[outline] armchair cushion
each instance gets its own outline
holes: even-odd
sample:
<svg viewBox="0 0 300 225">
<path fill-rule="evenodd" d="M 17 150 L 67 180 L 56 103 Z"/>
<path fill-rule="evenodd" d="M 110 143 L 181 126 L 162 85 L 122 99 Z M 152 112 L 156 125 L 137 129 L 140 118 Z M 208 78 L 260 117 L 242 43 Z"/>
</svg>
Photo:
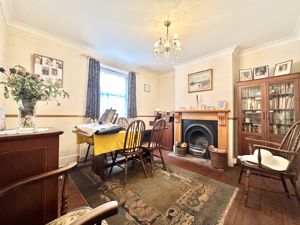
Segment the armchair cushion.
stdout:
<svg viewBox="0 0 300 225">
<path fill-rule="evenodd" d="M 85 206 L 87 207 L 81 207 L 62 216 L 61 216 L 54 220 L 46 224 L 47 225 L 70 225 L 80 217 L 84 215 L 92 210 L 92 208 Z M 103 219 L 101 225 L 108 225 L 106 221 L 104 220 Z"/>
<path fill-rule="evenodd" d="M 261 153 L 261 162 L 262 166 L 266 167 L 273 170 L 280 171 L 284 171 L 287 169 L 289 162 L 289 160 L 279 156 L 273 156 L 271 152 L 269 151 L 264 149 L 260 149 Z M 241 161 L 245 163 L 258 164 L 258 154 L 259 150 L 258 149 L 254 151 L 253 155 L 246 155 L 238 156 Z"/>
</svg>

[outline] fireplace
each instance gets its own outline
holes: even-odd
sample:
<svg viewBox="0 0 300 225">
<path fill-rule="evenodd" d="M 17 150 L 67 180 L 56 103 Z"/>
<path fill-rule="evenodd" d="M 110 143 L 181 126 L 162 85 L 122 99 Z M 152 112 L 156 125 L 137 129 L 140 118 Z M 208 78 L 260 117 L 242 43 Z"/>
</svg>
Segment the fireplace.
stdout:
<svg viewBox="0 0 300 225">
<path fill-rule="evenodd" d="M 213 145 L 218 148 L 218 121 L 193 120 L 183 120 L 182 123 L 182 140 L 188 144 L 188 153 L 193 156 L 202 158 L 206 158 L 209 159 L 210 157 L 208 149 L 209 145 Z"/>
<path fill-rule="evenodd" d="M 192 141 L 190 141 L 192 144 L 192 150 L 197 150 L 199 154 L 192 152 L 199 156 L 200 156 L 203 150 L 203 148 L 207 150 L 207 145 L 213 144 L 214 146 L 226 151 L 228 150 L 228 128 L 229 130 L 228 121 L 228 116 L 229 110 L 216 109 L 214 110 L 183 110 L 175 112 L 175 142 L 185 142 L 188 134 L 190 136 L 189 141 L 192 137 Z M 201 121 L 200 126 L 191 126 L 199 124 L 199 121 Z M 185 132 L 189 126 L 190 127 L 190 131 Z M 193 149 L 194 145 L 199 147 Z"/>
</svg>

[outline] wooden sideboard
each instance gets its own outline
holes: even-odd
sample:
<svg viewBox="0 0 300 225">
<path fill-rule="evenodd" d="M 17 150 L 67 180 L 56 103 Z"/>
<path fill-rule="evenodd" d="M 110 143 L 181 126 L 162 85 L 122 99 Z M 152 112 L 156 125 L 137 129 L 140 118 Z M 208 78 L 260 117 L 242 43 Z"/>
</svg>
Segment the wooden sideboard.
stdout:
<svg viewBox="0 0 300 225">
<path fill-rule="evenodd" d="M 54 129 L 48 129 L 47 131 L 35 133 L 27 134 L 0 135 L 0 188 L 24 178 L 59 168 L 58 167 L 59 143 L 59 136 L 64 132 Z M 8 225 L 15 224 L 44 224 L 52 220 L 57 217 L 58 207 L 58 185 L 57 178 L 52 178 L 44 182 L 33 184 L 19 190 L 13 191 L 2 197 L 0 201 L 0 223 Z"/>
<path fill-rule="evenodd" d="M 174 123 L 170 122 L 169 122 L 167 123 L 166 124 L 166 125 L 162 140 L 161 145 L 165 147 L 163 148 L 166 150 L 172 151 L 173 150 L 174 138 Z"/>
</svg>

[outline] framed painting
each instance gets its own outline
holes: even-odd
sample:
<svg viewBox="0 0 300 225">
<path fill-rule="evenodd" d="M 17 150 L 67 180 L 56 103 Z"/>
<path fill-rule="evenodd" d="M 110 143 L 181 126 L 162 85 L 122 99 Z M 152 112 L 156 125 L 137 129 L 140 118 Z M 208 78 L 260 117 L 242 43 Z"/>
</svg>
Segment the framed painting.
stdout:
<svg viewBox="0 0 300 225">
<path fill-rule="evenodd" d="M 188 75 L 188 93 L 198 92 L 212 90 L 212 69 L 207 69 L 209 70 L 200 71 L 195 73 L 189 74 Z"/>
<path fill-rule="evenodd" d="M 240 81 L 243 81 L 252 80 L 252 69 L 250 68 L 248 69 L 242 69 L 239 71 L 240 75 Z"/>
<path fill-rule="evenodd" d="M 274 76 L 278 76 L 288 74 L 291 72 L 292 64 L 292 60 L 290 60 L 288 61 L 276 64 L 275 67 Z"/>
<path fill-rule="evenodd" d="M 144 92 L 150 92 L 151 90 L 151 86 L 147 84 L 144 84 Z"/>
<path fill-rule="evenodd" d="M 269 67 L 270 66 L 267 65 L 263 66 L 257 67 L 253 69 L 253 75 L 254 79 L 258 79 L 267 78 L 269 75 Z"/>
<path fill-rule="evenodd" d="M 63 84 L 63 62 L 64 61 L 53 58 L 36 54 L 34 54 L 33 57 L 34 73 L 40 75 L 42 79 L 46 82 L 53 83 L 58 82 L 62 88 Z"/>
</svg>

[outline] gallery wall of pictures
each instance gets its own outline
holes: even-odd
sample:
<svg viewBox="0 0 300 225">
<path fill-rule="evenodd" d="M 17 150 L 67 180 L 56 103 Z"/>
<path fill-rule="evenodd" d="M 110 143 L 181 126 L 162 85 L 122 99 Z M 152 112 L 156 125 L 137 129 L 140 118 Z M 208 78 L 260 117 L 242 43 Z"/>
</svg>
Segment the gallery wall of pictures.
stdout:
<svg viewBox="0 0 300 225">
<path fill-rule="evenodd" d="M 279 63 L 278 62 L 275 66 L 274 74 L 269 74 L 269 66 L 267 65 L 256 67 L 252 69 L 250 68 L 245 69 L 241 69 L 239 73 L 240 77 L 240 81 L 244 81 L 266 78 L 272 76 L 278 76 L 285 75 L 291 73 L 292 65 L 293 60 L 283 62 Z"/>
<path fill-rule="evenodd" d="M 33 55 L 34 73 L 40 75 L 43 80 L 44 78 L 45 82 L 53 83 L 58 82 L 63 86 L 63 61 L 49 57 L 44 56 L 36 54 Z"/>
</svg>

